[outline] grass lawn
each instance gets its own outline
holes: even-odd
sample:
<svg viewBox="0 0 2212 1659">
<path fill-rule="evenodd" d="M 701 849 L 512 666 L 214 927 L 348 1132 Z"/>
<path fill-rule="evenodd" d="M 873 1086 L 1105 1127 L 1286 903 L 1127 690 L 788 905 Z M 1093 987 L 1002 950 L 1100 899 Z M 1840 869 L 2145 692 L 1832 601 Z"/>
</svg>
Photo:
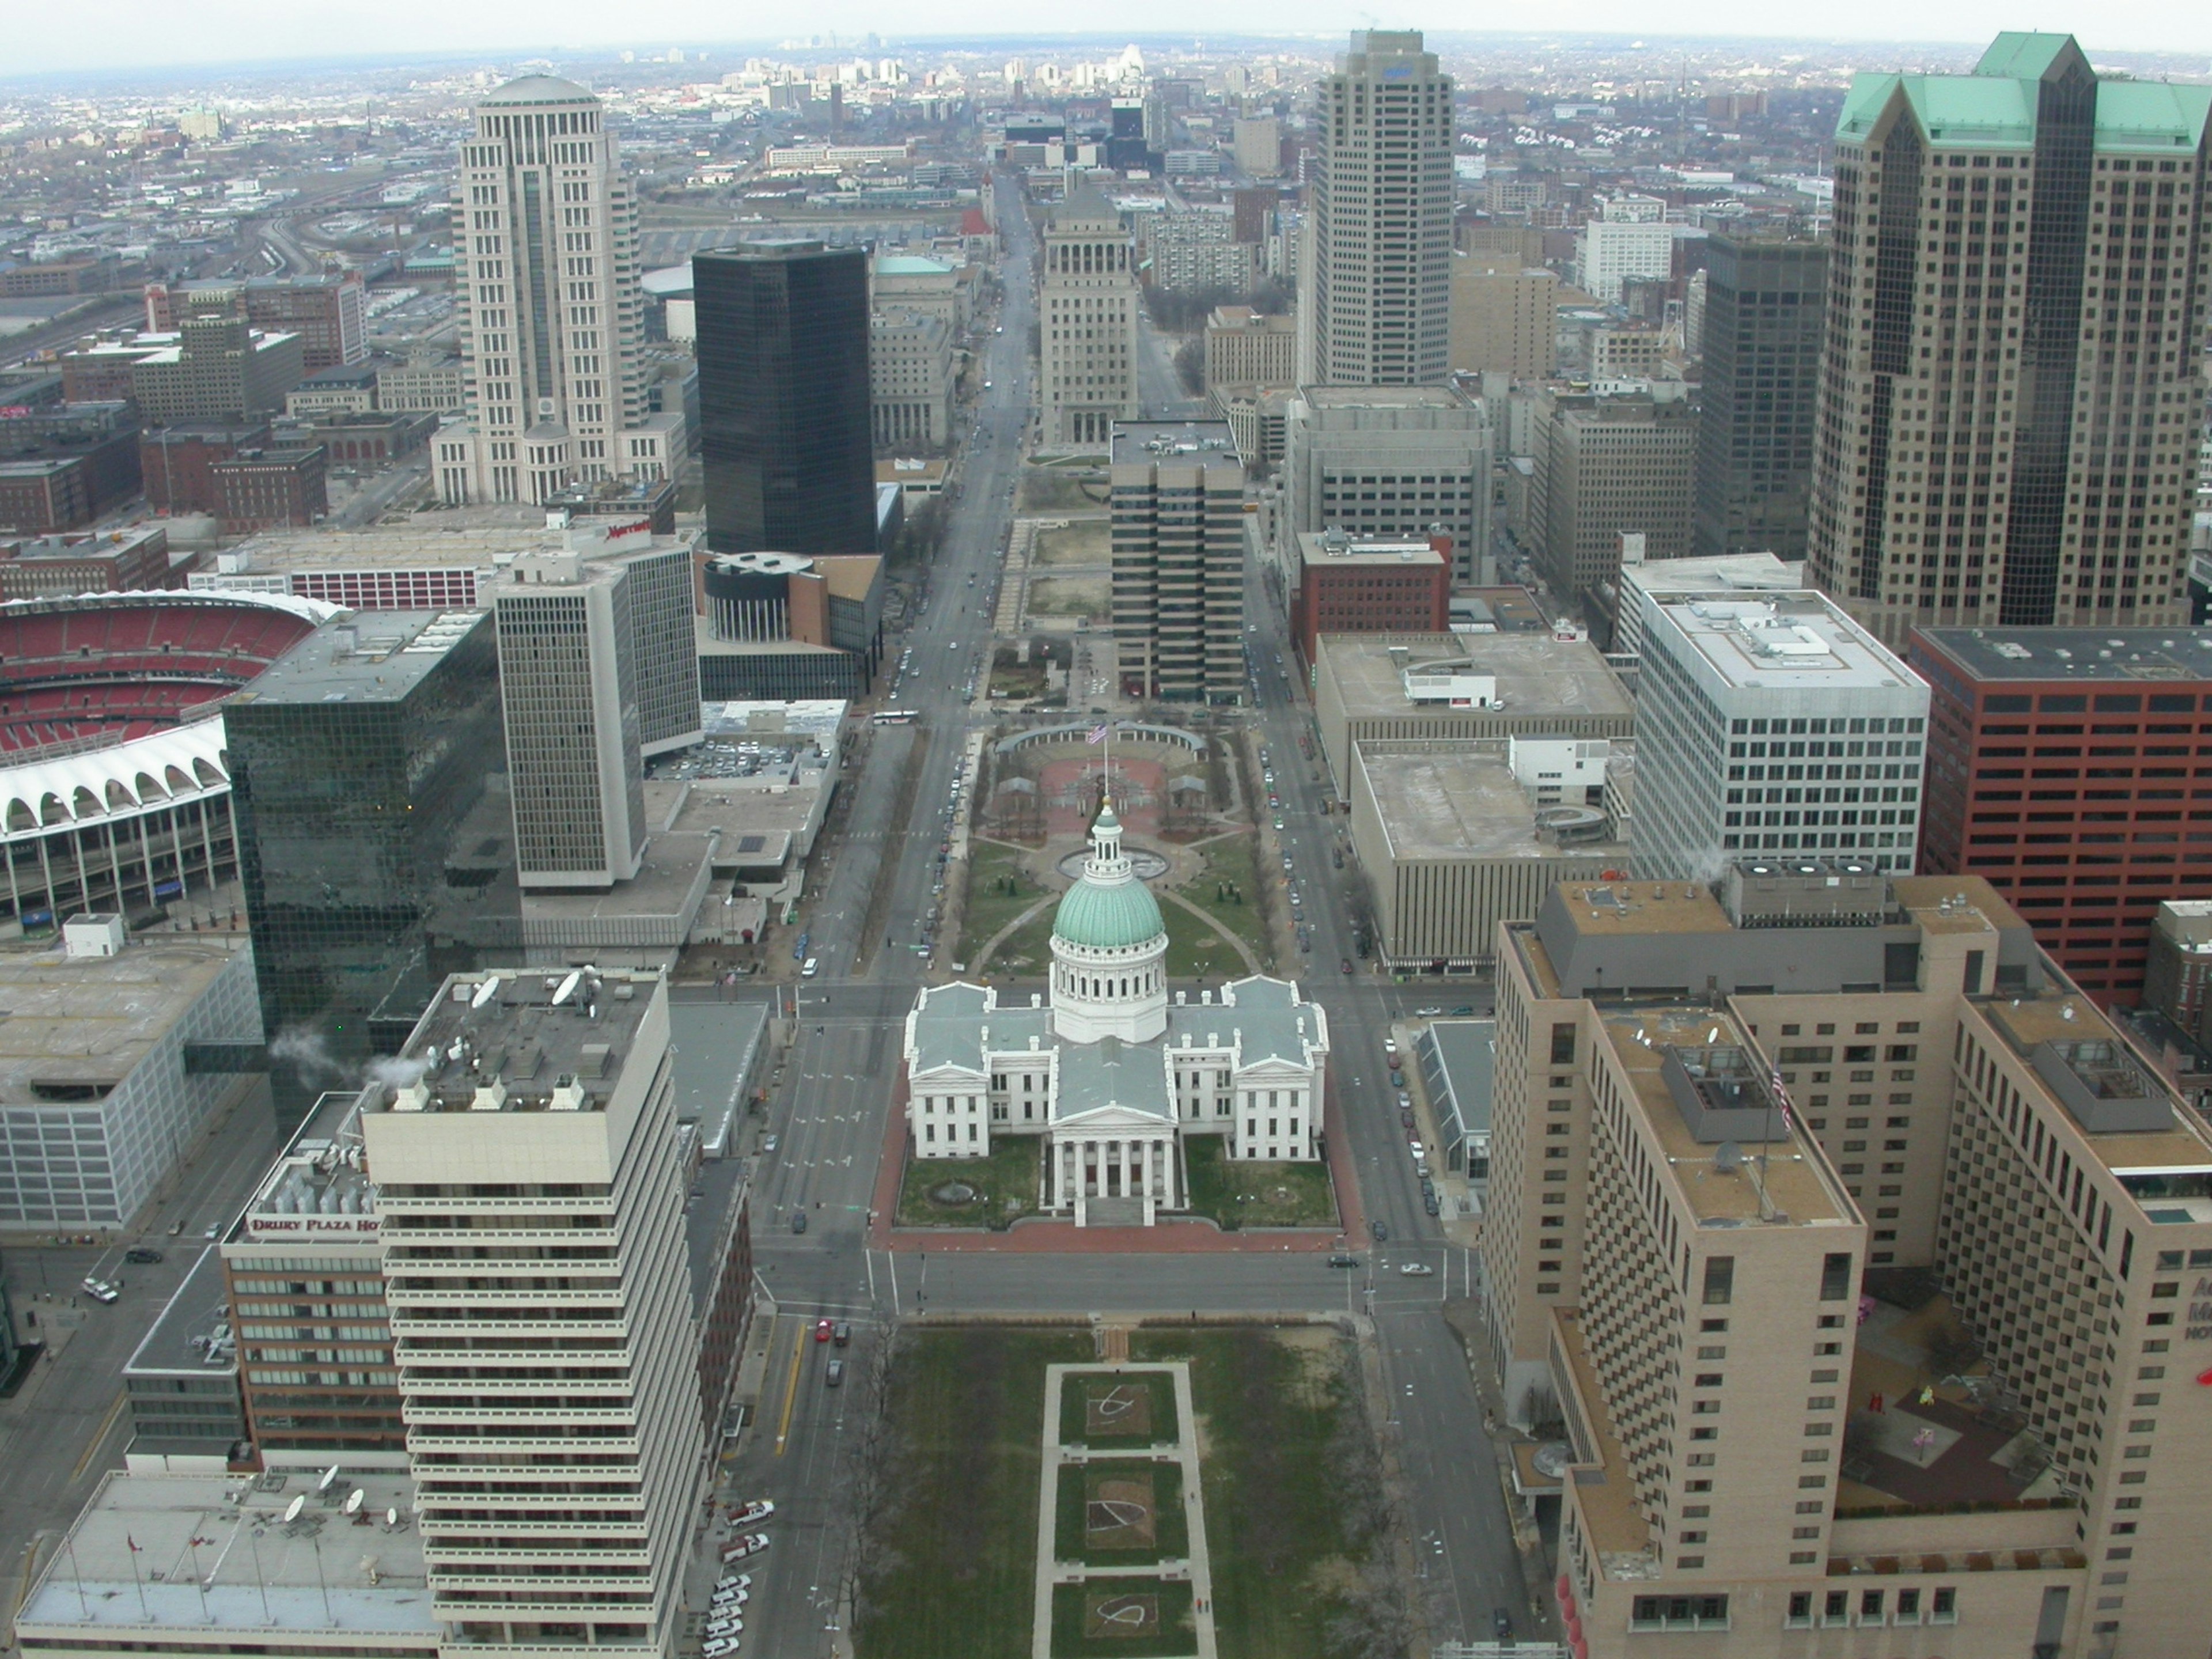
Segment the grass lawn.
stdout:
<svg viewBox="0 0 2212 1659">
<path fill-rule="evenodd" d="M 1086 617 L 1095 623 L 1105 621 L 1110 599 L 1110 580 L 1103 576 L 1048 576 L 1032 579 L 1026 588 L 1025 611 L 1030 617 Z"/>
<path fill-rule="evenodd" d="M 1132 1336 L 1132 1357 L 1149 1360 L 1188 1358 L 1206 1455 L 1201 1480 L 1216 1616 L 1223 1659 L 1321 1659 L 1341 1650 L 1326 1627 L 1346 1607 L 1345 1598 L 1377 1541 L 1365 1523 L 1372 1513 L 1370 1474 L 1346 1466 L 1346 1446 L 1358 1446 L 1364 1463 L 1369 1442 L 1342 1370 L 1349 1352 L 1346 1338 L 1318 1329 L 1279 1334 L 1255 1327 L 1194 1332 L 1140 1330 Z M 1404 1650 L 1401 1644 L 1349 1648 L 1358 1652 Z"/>
<path fill-rule="evenodd" d="M 1117 1578 L 1054 1588 L 1052 1659 L 1151 1659 L 1192 1653 L 1196 1646 L 1190 1584 L 1149 1578 Z"/>
<path fill-rule="evenodd" d="M 1050 1363 L 1089 1363 L 1094 1355 L 1088 1331 L 1038 1331 L 968 1327 L 916 1330 L 902 1338 L 887 1387 L 890 1504 L 866 1553 L 854 1647 L 862 1659 L 1028 1659 L 1030 1651 L 1044 1367 Z"/>
<path fill-rule="evenodd" d="M 1133 1565 L 1188 1559 L 1188 1533 L 1180 1465 L 1171 1461 L 1093 1460 L 1085 1464 L 1069 1464 L 1060 1468 L 1056 1493 L 1054 1559 L 1091 1565 Z M 1125 1509 L 1094 1510 L 1094 1504 L 1126 1504 L 1131 1485 L 1140 1492 L 1149 1482 L 1151 1516 L 1138 1517 L 1139 1526 L 1113 1528 L 1112 1522 L 1132 1512 Z"/>
<path fill-rule="evenodd" d="M 1057 1442 L 1064 1445 L 1085 1445 L 1102 1449 L 1125 1449 L 1157 1443 L 1172 1444 L 1178 1439 L 1173 1380 L 1165 1373 L 1111 1374 L 1103 1372 L 1071 1376 L 1063 1382 L 1061 1418 Z M 1091 1428 L 1087 1397 L 1101 1390 L 1125 1400 L 1139 1393 L 1146 1398 L 1142 1430 L 1130 1413 L 1099 1413 L 1102 1424 L 1116 1415 L 1132 1425 L 1127 1433 Z"/>
<path fill-rule="evenodd" d="M 1026 662 L 1020 660 L 1017 647 L 1002 646 L 994 651 L 988 684 L 992 695 L 1024 700 L 1043 695 L 1047 684 L 1046 661 L 1034 655 Z"/>
<path fill-rule="evenodd" d="M 972 839 L 960 939 L 962 951 L 978 951 L 996 932 L 1048 892 L 1022 869 L 1023 849 Z M 1003 888 L 1010 879 L 1014 890 L 1010 895 Z"/>
<path fill-rule="evenodd" d="M 1326 1162 L 1254 1162 L 1231 1159 L 1227 1155 L 1227 1136 L 1204 1134 L 1187 1137 L 1184 1144 L 1194 1212 L 1212 1217 L 1226 1230 L 1249 1226 L 1337 1226 L 1338 1218 Z"/>
<path fill-rule="evenodd" d="M 981 964 L 994 979 L 1047 980 L 1051 959 L 1049 943 L 1055 908 L 1049 906 L 1009 936 L 987 964 Z M 978 949 L 982 939 L 976 939 Z"/>
<path fill-rule="evenodd" d="M 1249 971 L 1241 954 L 1205 922 L 1175 904 L 1163 904 L 1160 908 L 1170 940 L 1165 965 L 1170 979 L 1203 979 L 1212 981 L 1243 977 Z"/>
<path fill-rule="evenodd" d="M 1035 515 L 1097 510 L 1107 505 L 1107 480 L 1093 461 L 1075 466 L 1043 468 L 1033 465 L 1024 469 L 1018 494 L 1018 512 Z"/>
<path fill-rule="evenodd" d="M 1073 565 L 1105 566 L 1111 563 L 1110 522 L 1104 519 L 1074 520 L 1064 528 L 1039 531 L 1033 541 L 1032 562 L 1039 566 Z"/>
<path fill-rule="evenodd" d="M 1205 862 L 1200 873 L 1177 890 L 1183 897 L 1209 913 L 1249 946 L 1264 965 L 1273 963 L 1260 896 L 1260 878 L 1256 865 L 1254 836 L 1247 833 L 1224 836 L 1200 848 Z M 1233 887 L 1242 899 L 1218 896 L 1223 887 Z"/>
<path fill-rule="evenodd" d="M 897 1225 L 974 1227 L 1007 1221 L 1017 1215 L 1037 1210 L 1041 1174 L 1042 1136 L 1001 1134 L 995 1137 L 992 1154 L 982 1158 L 927 1159 L 908 1156 L 895 1218 Z M 945 1204 L 931 1196 L 933 1190 L 954 1182 L 964 1183 L 979 1195 L 965 1204 Z"/>
</svg>

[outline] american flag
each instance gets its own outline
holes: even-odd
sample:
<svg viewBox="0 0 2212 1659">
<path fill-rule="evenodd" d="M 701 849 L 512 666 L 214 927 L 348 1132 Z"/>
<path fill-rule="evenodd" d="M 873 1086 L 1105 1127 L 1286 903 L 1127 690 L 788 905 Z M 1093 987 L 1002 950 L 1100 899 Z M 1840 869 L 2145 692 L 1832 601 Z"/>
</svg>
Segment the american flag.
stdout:
<svg viewBox="0 0 2212 1659">
<path fill-rule="evenodd" d="M 1097 744 L 1105 741 L 1109 732 L 1109 726 L 1105 724 L 1101 724 L 1090 732 L 1085 740 L 1088 744 Z"/>
<path fill-rule="evenodd" d="M 1789 1097 L 1778 1068 L 1770 1068 L 1770 1082 L 1771 1090 L 1778 1108 L 1785 1132 L 1794 1133 L 1795 1130 Z"/>
</svg>

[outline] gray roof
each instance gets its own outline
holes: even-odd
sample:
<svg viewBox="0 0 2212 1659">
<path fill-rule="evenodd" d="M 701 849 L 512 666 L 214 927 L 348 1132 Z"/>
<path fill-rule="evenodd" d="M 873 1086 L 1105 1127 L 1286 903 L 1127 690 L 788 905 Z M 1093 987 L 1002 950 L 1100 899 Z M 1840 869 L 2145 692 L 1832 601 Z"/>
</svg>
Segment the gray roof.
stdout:
<svg viewBox="0 0 2212 1659">
<path fill-rule="evenodd" d="M 1246 1066 L 1273 1058 L 1304 1066 L 1308 1062 L 1307 1044 L 1322 1042 L 1322 1028 L 1316 1006 L 1298 1001 L 1296 984 L 1260 975 L 1233 981 L 1224 987 L 1220 1000 L 1212 1004 L 1178 1004 L 1169 1010 L 1168 1042 L 1180 1047 L 1183 1033 L 1189 1032 L 1194 1046 L 1204 1045 L 1211 1036 L 1227 1041 L 1233 1032 L 1240 1042 L 1239 1064 Z"/>
<path fill-rule="evenodd" d="M 1033 1035 L 1048 1045 L 1054 1043 L 1049 1007 L 999 1006 L 994 990 L 963 982 L 925 988 L 918 999 L 914 1016 L 914 1072 L 921 1073 L 954 1065 L 981 1073 L 988 1069 L 984 1041 L 987 1031 L 993 1051 L 1000 1052 L 1027 1048 Z"/>
<path fill-rule="evenodd" d="M 1160 1048 L 1153 1044 L 1130 1044 L 1110 1036 L 1093 1043 L 1068 1043 L 1060 1048 L 1060 1081 L 1054 1108 L 1054 1122 L 1061 1123 L 1109 1107 L 1141 1114 L 1173 1125 L 1177 1116 L 1167 1079 L 1167 1070 Z"/>
<path fill-rule="evenodd" d="M 1493 1020 L 1451 1019 L 1433 1021 L 1416 1041 L 1416 1053 L 1425 1087 L 1445 1140 L 1455 1141 L 1471 1135 L 1486 1134 L 1491 1127 L 1494 1089 Z"/>
</svg>

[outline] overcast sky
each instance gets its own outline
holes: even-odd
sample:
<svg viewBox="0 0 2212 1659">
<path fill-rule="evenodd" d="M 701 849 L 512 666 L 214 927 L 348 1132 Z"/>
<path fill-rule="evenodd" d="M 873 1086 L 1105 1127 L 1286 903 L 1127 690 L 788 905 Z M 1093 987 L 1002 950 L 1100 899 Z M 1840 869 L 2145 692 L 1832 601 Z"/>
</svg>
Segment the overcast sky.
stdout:
<svg viewBox="0 0 2212 1659">
<path fill-rule="evenodd" d="M 518 54 L 543 50 L 684 45 L 695 50 L 797 32 L 894 36 L 1014 33 L 1070 16 L 994 0 L 815 1 L 803 6 L 764 6 L 757 0 L 663 0 L 647 6 L 613 7 L 574 0 L 8 0 L 1 74 L 361 54 L 458 52 Z M 1199 15 L 1216 33 L 1310 31 L 1332 34 L 1366 26 L 1522 30 L 1550 21 L 1583 33 L 1765 35 L 1797 18 L 1818 25 L 1826 38 L 1978 42 L 2003 27 L 2075 30 L 2090 51 L 2161 50 L 2212 53 L 2212 8 L 2193 0 L 2111 0 L 2055 14 L 2017 0 L 1956 0 L 1936 6 L 1906 0 L 1870 0 L 1799 10 L 1753 0 L 1705 0 L 1687 7 L 1656 9 L 1640 0 L 1586 0 L 1568 15 L 1449 4 L 1415 17 L 1380 16 L 1353 0 L 1218 0 L 1200 9 L 1182 0 L 1127 0 L 1081 14 L 1084 30 L 1124 29 L 1140 33 L 1185 28 Z"/>
</svg>

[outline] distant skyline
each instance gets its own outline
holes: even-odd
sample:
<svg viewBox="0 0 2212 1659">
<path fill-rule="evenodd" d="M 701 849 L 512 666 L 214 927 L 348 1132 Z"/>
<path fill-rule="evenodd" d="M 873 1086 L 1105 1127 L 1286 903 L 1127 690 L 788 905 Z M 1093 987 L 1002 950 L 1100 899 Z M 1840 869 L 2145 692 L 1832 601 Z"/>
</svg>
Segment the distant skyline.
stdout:
<svg viewBox="0 0 2212 1659">
<path fill-rule="evenodd" d="M 625 14 L 568 0 L 483 0 L 462 7 L 422 0 L 337 0 L 315 9 L 274 5 L 267 0 L 213 0 L 185 10 L 138 0 L 77 0 L 69 6 L 17 7 L 9 26 L 9 76 L 205 64 L 212 69 L 283 60 L 367 57 L 381 46 L 432 54 L 586 52 L 680 45 L 694 52 L 771 42 L 794 32 L 903 37 L 915 46 L 962 34 L 1049 48 L 1053 34 L 1009 30 L 1006 9 L 984 0 L 948 0 L 912 9 L 854 0 L 827 0 L 799 13 L 672 0 L 635 15 L 635 29 L 624 29 Z M 2158 0 L 2121 0 L 2051 17 L 2002 0 L 1976 0 L 1940 8 L 1879 0 L 1817 15 L 1825 29 L 1800 37 L 1777 33 L 1775 9 L 1741 0 L 1719 0 L 1669 18 L 1673 29 L 1654 32 L 1650 9 L 1622 0 L 1599 0 L 1577 13 L 1569 34 L 1882 43 L 1977 43 L 2005 28 L 2045 28 L 2076 33 L 2089 52 L 2212 53 L 2212 10 Z M 1206 11 L 1199 40 L 1302 35 L 1322 42 L 1364 27 L 1423 27 L 1439 34 L 1457 33 L 1466 16 L 1449 6 L 1384 20 L 1365 8 L 1310 0 L 1231 0 Z M 1139 35 L 1182 31 L 1193 20 L 1189 8 L 1158 0 L 1133 0 L 1114 15 L 1113 28 Z"/>
</svg>

